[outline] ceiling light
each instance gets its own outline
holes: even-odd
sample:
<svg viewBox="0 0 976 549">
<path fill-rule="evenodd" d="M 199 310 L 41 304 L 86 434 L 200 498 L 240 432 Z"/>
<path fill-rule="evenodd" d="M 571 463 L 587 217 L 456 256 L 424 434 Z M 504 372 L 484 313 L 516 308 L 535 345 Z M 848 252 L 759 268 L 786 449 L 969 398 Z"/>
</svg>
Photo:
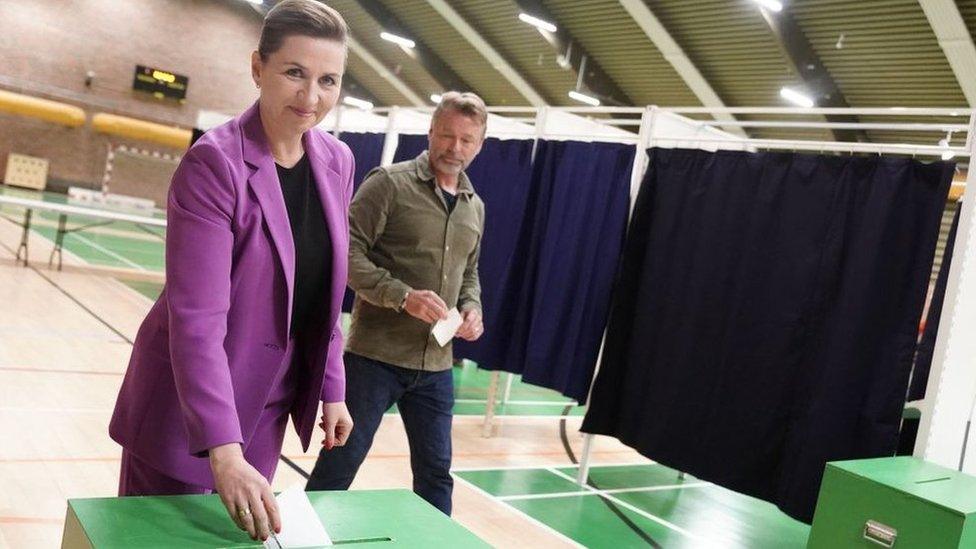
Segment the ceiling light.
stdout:
<svg viewBox="0 0 976 549">
<path fill-rule="evenodd" d="M 776 0 L 752 0 L 756 3 L 765 8 L 775 12 L 779 12 L 783 10 L 783 5 L 780 1 Z"/>
<path fill-rule="evenodd" d="M 365 110 L 370 110 L 374 107 L 373 103 L 365 100 L 350 96 L 345 96 L 343 99 L 343 103 L 347 105 L 353 106 Z"/>
<path fill-rule="evenodd" d="M 523 12 L 519 14 L 518 19 L 539 29 L 554 33 L 557 31 L 557 27 L 552 23 L 527 14 Z"/>
<path fill-rule="evenodd" d="M 574 90 L 568 91 L 568 96 L 573 99 L 580 102 L 585 103 L 592 106 L 599 106 L 601 103 L 599 99 L 579 92 Z"/>
<path fill-rule="evenodd" d="M 416 44 L 413 40 L 390 33 L 384 31 L 380 33 L 380 37 L 385 40 L 395 43 L 403 47 L 410 48 L 414 48 Z"/>
<path fill-rule="evenodd" d="M 785 99 L 799 106 L 806 108 L 812 108 L 815 104 L 813 99 L 806 95 L 797 91 L 787 87 L 783 87 L 780 91 L 780 96 Z"/>
<path fill-rule="evenodd" d="M 433 103 L 438 104 L 441 102 L 442 96 L 441 94 L 430 94 L 430 99 Z"/>
<path fill-rule="evenodd" d="M 263 5 L 263 0 L 244 0 L 247 2 L 256 5 Z"/>
</svg>

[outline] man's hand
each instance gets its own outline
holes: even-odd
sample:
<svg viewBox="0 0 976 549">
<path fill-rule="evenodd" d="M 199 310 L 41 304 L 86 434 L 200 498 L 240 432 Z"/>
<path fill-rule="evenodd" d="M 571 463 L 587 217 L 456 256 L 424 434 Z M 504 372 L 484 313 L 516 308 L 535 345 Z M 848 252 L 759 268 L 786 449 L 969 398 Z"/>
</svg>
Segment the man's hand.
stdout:
<svg viewBox="0 0 976 549">
<path fill-rule="evenodd" d="M 429 324 L 432 324 L 438 320 L 442 320 L 447 318 L 448 309 L 443 300 L 434 292 L 427 290 L 412 290 L 407 295 L 404 310 L 413 317 Z"/>
<path fill-rule="evenodd" d="M 281 521 L 276 500 L 268 482 L 259 472 L 244 459 L 241 447 L 238 443 L 231 443 L 209 449 L 209 459 L 215 482 L 215 488 L 234 523 L 241 529 L 247 531 L 252 539 L 264 541 L 268 538 L 272 530 L 277 533 L 281 531 Z"/>
<path fill-rule="evenodd" d="M 323 403 L 323 411 L 322 420 L 319 425 L 325 432 L 325 436 L 323 444 L 327 450 L 331 450 L 334 446 L 343 446 L 346 442 L 353 428 L 353 421 L 345 403 L 343 402 L 333 402 L 331 403 Z"/>
<path fill-rule="evenodd" d="M 484 330 L 481 311 L 477 309 L 470 309 L 462 313 L 463 322 L 456 333 L 456 337 L 469 341 L 475 341 L 480 338 Z"/>
</svg>

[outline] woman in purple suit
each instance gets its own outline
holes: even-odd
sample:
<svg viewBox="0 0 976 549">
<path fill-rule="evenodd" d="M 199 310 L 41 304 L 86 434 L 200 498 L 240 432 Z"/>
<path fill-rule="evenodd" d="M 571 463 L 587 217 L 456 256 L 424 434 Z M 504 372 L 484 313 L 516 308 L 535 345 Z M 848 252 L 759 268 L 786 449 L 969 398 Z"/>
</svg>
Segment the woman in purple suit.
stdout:
<svg viewBox="0 0 976 549">
<path fill-rule="evenodd" d="M 345 387 L 339 314 L 347 272 L 348 229 L 347 212 L 352 192 L 353 159 L 350 150 L 332 136 L 315 128 L 337 101 L 346 59 L 346 24 L 336 11 L 314 0 L 284 0 L 267 13 L 258 50 L 252 56 L 252 73 L 261 97 L 239 117 L 206 133 L 189 149 L 173 177 L 169 194 L 165 288 L 140 328 L 110 426 L 111 437 L 123 446 L 119 495 L 158 495 L 218 492 L 232 519 L 255 539 L 264 539 L 281 528 L 270 480 L 274 474 L 289 415 L 307 451 L 321 400 L 325 446 L 343 445 L 353 426 L 344 402 Z"/>
</svg>

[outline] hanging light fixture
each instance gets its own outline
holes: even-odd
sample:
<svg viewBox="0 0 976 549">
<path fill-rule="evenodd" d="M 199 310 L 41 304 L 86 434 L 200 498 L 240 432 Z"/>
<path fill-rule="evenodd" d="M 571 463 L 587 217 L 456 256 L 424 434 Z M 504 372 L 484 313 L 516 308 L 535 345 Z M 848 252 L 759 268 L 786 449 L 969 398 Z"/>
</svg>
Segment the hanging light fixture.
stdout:
<svg viewBox="0 0 976 549">
<path fill-rule="evenodd" d="M 413 49 L 411 48 L 415 48 L 416 44 L 413 40 L 391 33 L 384 31 L 380 33 L 380 37 L 385 40 L 395 43 L 403 47 Z"/>
<path fill-rule="evenodd" d="M 557 30 L 556 25 L 552 23 L 522 12 L 518 16 L 519 20 L 535 27 L 540 30 L 547 31 L 554 34 Z"/>
<path fill-rule="evenodd" d="M 577 101 L 593 106 L 600 106 L 601 102 L 598 98 L 591 96 L 575 90 L 571 90 L 567 93 L 569 97 Z"/>
<path fill-rule="evenodd" d="M 812 108 L 815 104 L 814 100 L 808 96 L 800 92 L 788 87 L 782 87 L 780 91 L 780 96 L 785 99 L 801 107 L 808 108 Z"/>
<path fill-rule="evenodd" d="M 775 12 L 779 12 L 783 10 L 783 5 L 780 1 L 774 0 L 752 0 L 757 4 L 764 8 L 768 9 Z"/>
<path fill-rule="evenodd" d="M 369 110 L 373 109 L 374 105 L 370 102 L 362 99 L 350 96 L 346 96 L 342 99 L 344 104 L 359 108 L 365 110 Z"/>
</svg>

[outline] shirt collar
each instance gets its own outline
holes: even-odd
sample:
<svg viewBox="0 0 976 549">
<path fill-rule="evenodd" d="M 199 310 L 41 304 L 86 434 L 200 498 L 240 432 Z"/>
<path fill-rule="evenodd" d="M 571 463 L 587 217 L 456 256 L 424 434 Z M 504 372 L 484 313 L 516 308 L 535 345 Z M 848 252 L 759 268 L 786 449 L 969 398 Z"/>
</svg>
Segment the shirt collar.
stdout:
<svg viewBox="0 0 976 549">
<path fill-rule="evenodd" d="M 417 176 L 421 181 L 432 182 L 436 185 L 435 176 L 434 172 L 430 169 L 429 155 L 429 151 L 425 150 L 415 159 L 417 166 Z M 465 172 L 462 171 L 458 179 L 458 194 L 463 194 L 470 195 L 474 194 L 473 186 Z"/>
</svg>

